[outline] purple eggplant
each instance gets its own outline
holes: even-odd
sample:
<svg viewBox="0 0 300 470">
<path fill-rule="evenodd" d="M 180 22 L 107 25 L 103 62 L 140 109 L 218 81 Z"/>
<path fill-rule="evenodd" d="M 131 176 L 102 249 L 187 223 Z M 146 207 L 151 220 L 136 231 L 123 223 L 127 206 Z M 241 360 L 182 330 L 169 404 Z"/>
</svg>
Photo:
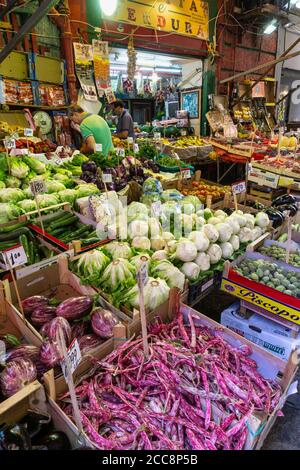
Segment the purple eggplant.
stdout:
<svg viewBox="0 0 300 470">
<path fill-rule="evenodd" d="M 57 336 L 59 328 L 62 330 L 67 347 L 68 347 L 71 342 L 72 332 L 72 330 L 68 320 L 61 316 L 54 318 L 50 323 L 49 331 L 48 336 L 50 340 L 55 341 L 57 340 Z"/>
<path fill-rule="evenodd" d="M 78 320 L 88 315 L 92 311 L 93 305 L 93 299 L 88 296 L 84 296 L 80 297 L 76 297 L 68 299 L 59 305 L 56 310 L 57 316 L 61 316 L 68 320 Z"/>
<path fill-rule="evenodd" d="M 103 339 L 107 339 L 113 336 L 113 330 L 114 326 L 118 323 L 118 321 L 111 311 L 100 308 L 96 308 L 93 312 L 91 316 L 91 325 L 93 330 L 96 335 Z"/>
<path fill-rule="evenodd" d="M 61 360 L 60 355 L 61 357 L 58 347 L 56 343 L 48 340 L 43 343 L 40 349 L 40 361 L 47 366 L 51 368 L 58 364 Z"/>
<path fill-rule="evenodd" d="M 0 375 L 0 386 L 2 393 L 5 397 L 9 397 L 13 395 L 19 391 L 25 386 L 29 384 L 35 380 L 37 375 L 37 371 L 35 366 L 31 360 L 26 358 L 17 358 L 9 363 L 4 370 Z"/>
<path fill-rule="evenodd" d="M 48 305 L 49 301 L 49 299 L 43 296 L 36 295 L 36 296 L 29 297 L 23 300 L 22 302 L 22 306 L 25 314 L 29 314 L 33 312 L 36 309 L 40 307 Z"/>
<path fill-rule="evenodd" d="M 46 323 L 41 327 L 41 329 L 39 331 L 40 335 L 44 338 L 48 338 L 49 336 L 49 331 L 51 322 L 50 321 Z"/>
<path fill-rule="evenodd" d="M 22 344 L 20 345 L 8 350 L 6 354 L 6 362 L 9 362 L 16 359 L 17 358 L 26 358 L 32 360 L 34 363 L 39 357 L 39 348 L 33 345 L 26 344 Z"/>
<path fill-rule="evenodd" d="M 102 344 L 103 342 L 99 337 L 94 334 L 86 334 L 88 335 L 83 335 L 78 341 L 80 349 L 82 355 L 86 354 Z"/>
<path fill-rule="evenodd" d="M 97 166 L 95 162 L 91 161 L 85 161 L 87 162 L 83 162 L 82 167 L 82 172 L 85 173 L 87 172 L 95 174 L 96 172 L 97 174 Z"/>
<path fill-rule="evenodd" d="M 50 321 L 56 317 L 56 309 L 55 307 L 47 306 L 41 306 L 43 307 L 39 307 L 34 310 L 31 316 L 31 321 L 34 325 L 39 326 L 41 326 Z"/>
<path fill-rule="evenodd" d="M 71 340 L 77 338 L 78 340 L 87 333 L 87 331 L 86 324 L 82 322 L 81 323 L 77 323 L 73 326 L 72 327 L 71 336 Z"/>
</svg>

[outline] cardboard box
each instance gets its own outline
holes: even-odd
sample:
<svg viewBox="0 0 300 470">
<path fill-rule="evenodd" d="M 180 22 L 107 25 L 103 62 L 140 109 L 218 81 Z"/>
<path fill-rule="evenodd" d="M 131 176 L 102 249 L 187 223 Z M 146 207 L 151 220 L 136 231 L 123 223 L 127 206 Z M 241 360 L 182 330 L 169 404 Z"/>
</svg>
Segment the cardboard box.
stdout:
<svg viewBox="0 0 300 470">
<path fill-rule="evenodd" d="M 237 302 L 230 307 L 222 312 L 221 317 L 221 324 L 232 330 L 275 355 L 287 361 L 289 359 L 291 352 L 300 347 L 300 332 L 296 339 L 291 337 L 293 330 L 286 327 L 276 322 L 267 319 L 259 315 L 247 310 L 246 318 L 243 318 L 243 314 L 239 314 L 240 308 L 240 303 Z"/>
<path fill-rule="evenodd" d="M 248 253 L 240 257 L 232 263 L 226 263 L 223 273 L 223 277 L 221 286 L 221 290 L 238 298 L 262 308 L 272 314 L 296 324 L 300 326 L 300 299 L 289 295 L 255 281 L 249 279 L 237 273 L 234 269 L 245 257 L 252 259 L 266 259 L 262 254 L 254 252 Z M 287 270 L 300 271 L 299 269 L 283 263 L 273 260 L 277 265 Z"/>
<path fill-rule="evenodd" d="M 269 187 L 274 189 L 278 188 L 279 176 L 274 173 L 256 168 L 253 167 L 252 171 L 249 173 L 248 180 L 252 182 L 256 183 L 261 186 L 264 186 Z"/>
</svg>

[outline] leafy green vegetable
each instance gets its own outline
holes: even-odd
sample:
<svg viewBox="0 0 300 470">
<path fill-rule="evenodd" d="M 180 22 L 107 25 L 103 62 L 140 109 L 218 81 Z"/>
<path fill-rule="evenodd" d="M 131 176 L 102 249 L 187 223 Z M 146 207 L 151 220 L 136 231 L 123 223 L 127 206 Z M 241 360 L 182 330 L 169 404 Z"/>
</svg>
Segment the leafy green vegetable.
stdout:
<svg viewBox="0 0 300 470">
<path fill-rule="evenodd" d="M 0 170 L 4 171 L 5 172 L 9 171 L 8 170 L 8 165 L 6 153 L 2 152 L 1 154 L 0 152 Z"/>
<path fill-rule="evenodd" d="M 37 208 L 35 200 L 30 199 L 26 199 L 24 200 L 19 202 L 18 205 L 22 210 L 26 213 L 33 211 L 35 211 Z"/>
<path fill-rule="evenodd" d="M 49 194 L 54 193 L 58 193 L 58 192 L 66 190 L 66 188 L 63 184 L 58 181 L 46 181 L 47 191 Z"/>
<path fill-rule="evenodd" d="M 41 194 L 37 196 L 37 200 L 40 208 L 44 208 L 59 204 L 60 201 L 57 195 L 53 194 Z"/>
<path fill-rule="evenodd" d="M 6 186 L 10 188 L 20 188 L 21 186 L 21 180 L 13 176 L 8 176 L 6 179 Z"/>
<path fill-rule="evenodd" d="M 11 175 L 17 178 L 22 179 L 26 178 L 26 177 L 29 173 L 29 167 L 25 164 L 21 158 L 15 157 L 10 157 L 10 171 Z"/>
<path fill-rule="evenodd" d="M 39 175 L 46 173 L 46 165 L 42 162 L 37 159 L 38 158 L 30 157 L 23 157 L 24 162 L 25 162 L 30 169 L 34 172 Z"/>
<path fill-rule="evenodd" d="M 0 202 L 5 203 L 16 203 L 24 199 L 25 199 L 25 195 L 23 191 L 17 188 L 6 188 L 0 190 Z"/>
<path fill-rule="evenodd" d="M 13 204 L 7 203 L 0 203 L 0 224 L 3 224 L 13 220 L 20 216 L 23 212 L 23 210 L 19 207 Z"/>
<path fill-rule="evenodd" d="M 100 191 L 97 187 L 97 186 L 91 183 L 92 184 L 81 184 L 75 187 L 75 189 L 77 193 L 77 199 L 89 196 L 95 194 L 99 194 L 100 192 Z"/>
<path fill-rule="evenodd" d="M 76 154 L 72 159 L 72 165 L 77 166 L 81 166 L 84 162 L 89 160 L 89 158 L 82 154 Z"/>
</svg>

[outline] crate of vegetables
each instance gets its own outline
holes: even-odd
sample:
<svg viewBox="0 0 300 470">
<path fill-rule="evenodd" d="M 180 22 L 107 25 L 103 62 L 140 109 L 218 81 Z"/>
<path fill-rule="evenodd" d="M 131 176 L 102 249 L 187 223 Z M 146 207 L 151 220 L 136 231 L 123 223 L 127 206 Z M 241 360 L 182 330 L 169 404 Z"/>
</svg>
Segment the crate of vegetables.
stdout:
<svg viewBox="0 0 300 470">
<path fill-rule="evenodd" d="M 77 252 L 85 251 L 107 242 L 107 240 L 99 240 L 94 224 L 88 224 L 72 211 L 70 210 L 48 215 L 42 217 L 43 227 L 41 226 L 40 219 L 37 219 L 29 225 L 30 229 L 40 236 L 46 239 L 50 243 L 58 247 L 62 250 L 68 250 L 73 248 Z"/>
<path fill-rule="evenodd" d="M 222 201 L 228 193 L 230 198 L 231 194 L 231 187 L 223 186 L 217 184 L 206 180 L 201 179 L 201 171 L 196 171 L 194 179 L 192 180 L 179 180 L 178 188 L 182 193 L 185 196 L 193 195 L 198 197 L 202 203 L 206 203 L 207 199 L 210 198 L 212 203 Z"/>
<path fill-rule="evenodd" d="M 168 311 L 164 312 L 147 327 L 151 336 L 151 361 L 145 361 L 141 339 L 126 343 L 97 364 L 93 370 L 86 369 L 76 376 L 76 386 L 80 395 L 79 404 L 85 439 L 91 447 L 103 450 L 129 450 L 162 448 L 166 450 L 238 450 L 259 448 L 283 405 L 296 370 L 295 366 L 287 370 L 285 362 L 212 320 L 184 305 L 179 306 L 177 297 Z M 57 386 L 55 399 L 49 398 L 51 408 L 65 420 L 67 426 L 76 431 L 76 427 L 72 419 L 72 409 L 66 384 L 61 381 Z M 92 387 L 98 398 L 99 419 L 91 422 L 92 398 L 89 392 Z M 115 434 L 115 419 L 121 419 L 117 438 Z M 88 386 L 85 392 L 82 387 L 83 379 Z M 194 359 L 200 354 L 202 358 L 201 363 Z M 103 411 L 110 412 L 103 418 Z M 136 367 L 139 373 L 136 381 Z M 106 434 L 102 433 L 104 423 Z M 202 377 L 195 382 L 194 377 Z M 111 375 L 112 368 L 116 373 Z"/>
<path fill-rule="evenodd" d="M 254 252 L 248 253 L 239 258 L 230 265 L 225 266 L 222 283 L 222 290 L 247 302 L 260 307 L 274 315 L 294 323 L 300 326 L 300 269 L 290 265 L 266 258 L 262 254 Z"/>
</svg>

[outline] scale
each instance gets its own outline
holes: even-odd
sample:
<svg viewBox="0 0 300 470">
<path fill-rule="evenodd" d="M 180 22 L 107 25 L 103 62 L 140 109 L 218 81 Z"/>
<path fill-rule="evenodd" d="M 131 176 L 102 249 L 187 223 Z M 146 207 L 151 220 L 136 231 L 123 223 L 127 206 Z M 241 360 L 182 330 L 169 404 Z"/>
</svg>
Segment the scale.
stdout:
<svg viewBox="0 0 300 470">
<path fill-rule="evenodd" d="M 53 125 L 51 116 L 46 112 L 44 111 L 37 111 L 33 116 L 34 122 L 36 126 L 40 128 L 42 134 L 46 136 L 47 135 L 52 132 Z"/>
</svg>

